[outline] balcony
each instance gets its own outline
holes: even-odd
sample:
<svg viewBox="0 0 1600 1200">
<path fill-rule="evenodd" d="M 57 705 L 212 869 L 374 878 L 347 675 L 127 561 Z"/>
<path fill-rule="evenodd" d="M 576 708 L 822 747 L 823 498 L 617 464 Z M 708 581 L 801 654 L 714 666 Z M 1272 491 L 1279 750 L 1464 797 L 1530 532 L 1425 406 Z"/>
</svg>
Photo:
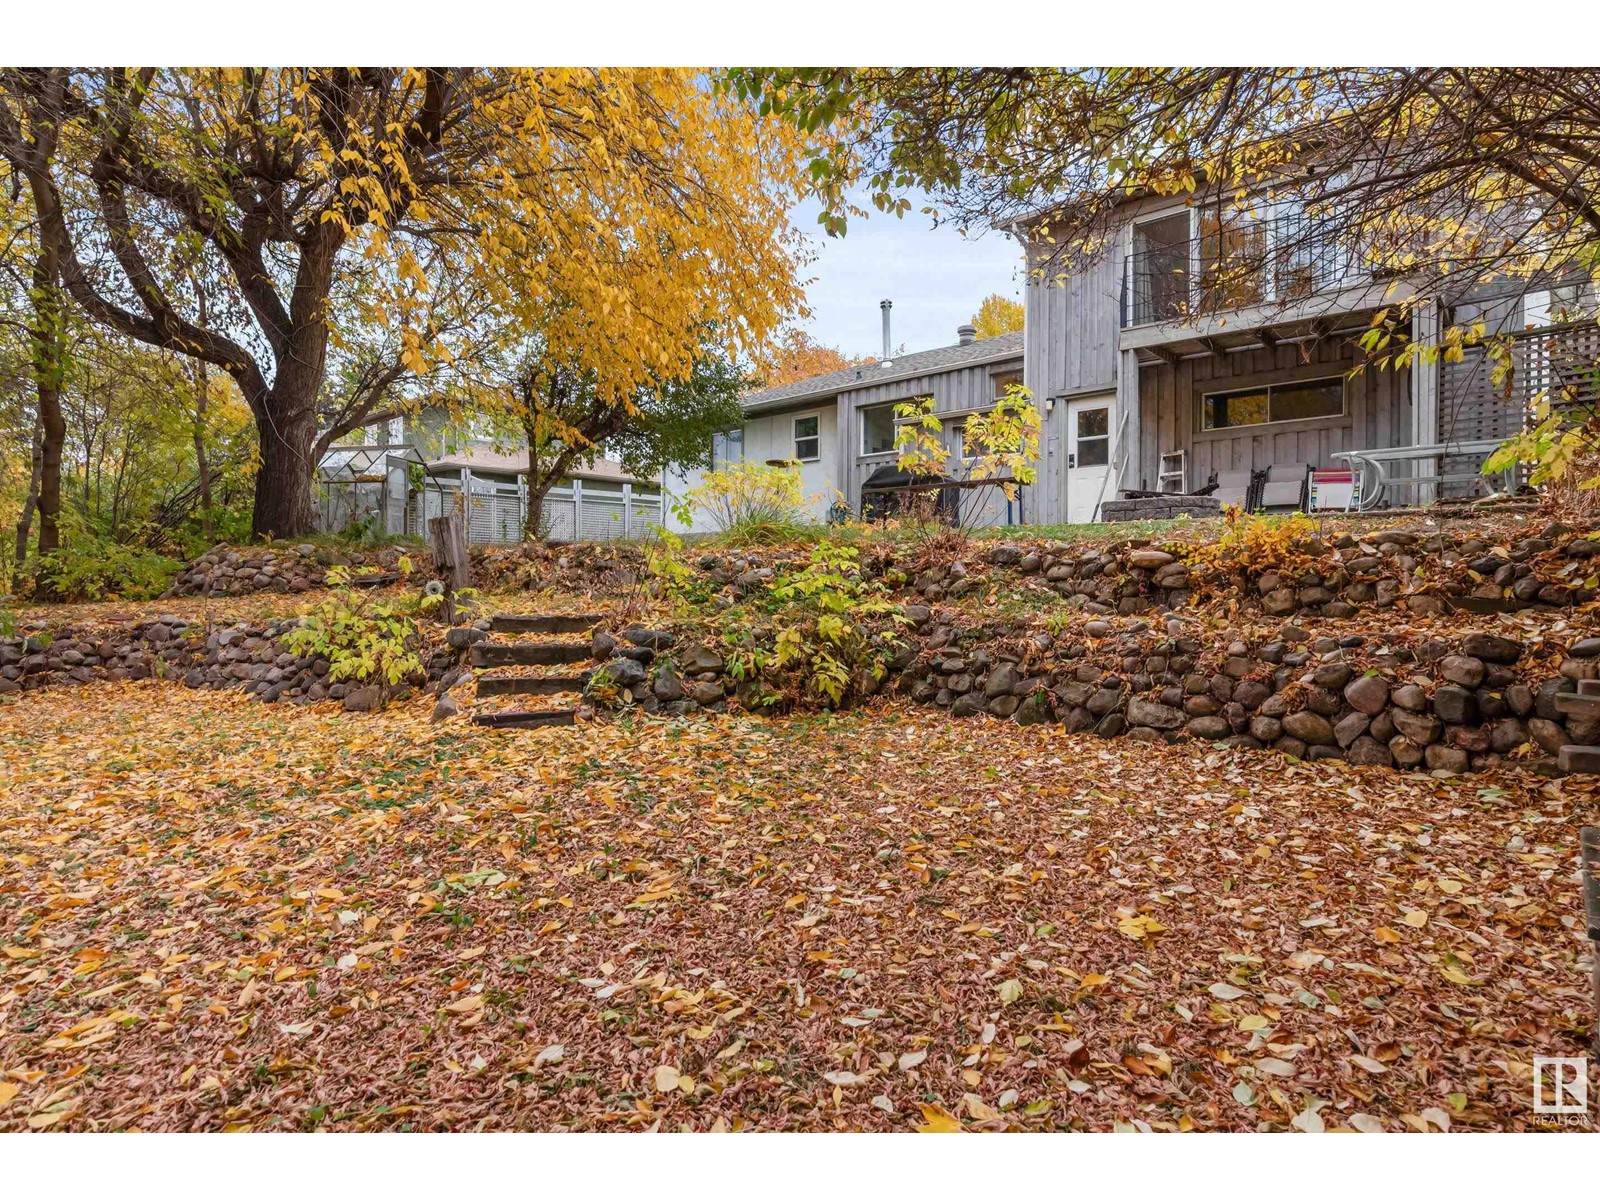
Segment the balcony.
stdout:
<svg viewBox="0 0 1600 1200">
<path fill-rule="evenodd" d="M 1121 329 L 1164 324 L 1188 325 L 1232 310 L 1291 308 L 1322 295 L 1371 281 L 1354 254 L 1329 230 L 1298 213 L 1263 219 L 1237 219 L 1222 223 L 1201 217 L 1202 235 L 1182 240 L 1162 241 L 1154 233 L 1169 222 L 1134 227 L 1134 251 L 1125 257 L 1121 294 Z"/>
</svg>

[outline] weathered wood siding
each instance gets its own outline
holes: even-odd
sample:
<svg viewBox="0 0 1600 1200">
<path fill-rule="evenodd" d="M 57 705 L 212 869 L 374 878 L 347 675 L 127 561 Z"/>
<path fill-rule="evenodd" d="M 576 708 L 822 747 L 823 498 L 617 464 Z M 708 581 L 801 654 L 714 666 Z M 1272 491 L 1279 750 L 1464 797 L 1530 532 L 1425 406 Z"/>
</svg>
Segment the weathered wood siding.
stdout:
<svg viewBox="0 0 1600 1200">
<path fill-rule="evenodd" d="M 1304 360 L 1302 346 L 1283 344 L 1271 351 L 1260 349 L 1183 359 L 1176 365 L 1150 363 L 1141 368 L 1139 386 L 1143 416 L 1140 451 L 1144 486 L 1155 487 L 1160 454 L 1186 449 L 1187 488 L 1204 485 L 1212 472 L 1259 470 L 1274 464 L 1310 463 L 1318 467 L 1338 465 L 1331 455 L 1341 451 L 1399 446 L 1410 443 L 1410 395 L 1406 372 L 1368 371 L 1346 380 L 1347 413 L 1344 417 L 1242 427 L 1236 430 L 1201 431 L 1199 409 L 1204 393 L 1258 384 L 1326 377 L 1348 372 L 1355 363 L 1354 347 L 1348 342 L 1316 344 L 1309 363 Z"/>
<path fill-rule="evenodd" d="M 1120 286 L 1124 237 L 1120 237 L 1096 259 L 1069 272 L 1041 263 L 1041 248 L 1030 249 L 1030 265 L 1043 273 L 1031 271 L 1025 294 L 1025 380 L 1043 414 L 1037 484 L 1031 490 L 1028 522 L 1053 523 L 1065 520 L 1066 454 L 1065 405 L 1057 403 L 1054 412 L 1043 412 L 1047 401 L 1116 388 L 1120 310 Z"/>
<path fill-rule="evenodd" d="M 1023 354 L 1014 357 L 847 391 L 839 396 L 840 413 L 839 446 L 843 465 L 840 488 L 853 511 L 860 512 L 862 484 L 874 471 L 895 461 L 895 453 L 862 456 L 862 410 L 885 404 L 894 404 L 932 395 L 935 413 L 946 414 L 980 411 L 992 405 L 997 395 L 997 379 L 1023 371 Z M 1005 519 L 1003 499 L 997 511 L 998 519 Z M 1034 520 L 1033 514 L 1024 506 L 1028 521 Z"/>
<path fill-rule="evenodd" d="M 1025 297 L 1027 383 L 1038 402 L 1093 389 L 1113 387 L 1116 378 L 1120 304 L 1121 254 L 1109 247 L 1097 260 L 1060 278 L 1056 270 L 1045 265 L 1043 278 L 1030 278 Z"/>
</svg>

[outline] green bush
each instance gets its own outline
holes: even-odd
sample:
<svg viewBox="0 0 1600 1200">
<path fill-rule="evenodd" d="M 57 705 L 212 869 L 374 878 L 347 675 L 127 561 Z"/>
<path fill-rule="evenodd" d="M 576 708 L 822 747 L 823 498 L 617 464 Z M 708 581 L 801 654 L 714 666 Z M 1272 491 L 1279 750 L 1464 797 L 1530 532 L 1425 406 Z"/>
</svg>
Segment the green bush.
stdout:
<svg viewBox="0 0 1600 1200">
<path fill-rule="evenodd" d="M 695 511 L 707 515 L 729 545 L 776 545 L 801 537 L 810 523 L 806 508 L 807 501 L 798 467 L 777 467 L 744 461 L 706 473 L 700 486 L 689 493 L 678 507 L 678 515 L 686 524 Z"/>
<path fill-rule="evenodd" d="M 742 628 L 736 619 L 724 619 L 724 643 L 729 649 L 729 671 L 740 680 L 762 679 L 781 692 L 786 680 L 797 684 L 800 691 L 827 706 L 841 705 L 852 693 L 872 691 L 883 678 L 890 658 L 905 644 L 900 635 L 905 619 L 881 582 L 862 578 L 856 547 L 825 542 L 813 548 L 805 568 L 773 580 L 764 599 L 771 616 L 771 653 L 759 649 L 767 640 L 763 633 Z"/>
<path fill-rule="evenodd" d="M 151 550 L 117 543 L 101 537 L 80 534 L 71 538 L 70 543 L 40 559 L 38 575 L 55 597 L 67 601 L 96 601 L 115 597 L 132 600 L 152 599 L 168 589 L 183 564 L 177 560 Z"/>
<path fill-rule="evenodd" d="M 283 644 L 292 652 L 303 657 L 317 656 L 330 663 L 328 681 L 381 682 L 393 685 L 422 674 L 420 614 L 439 600 L 434 596 L 396 598 L 350 586 L 350 572 L 337 566 L 328 572 L 329 596 L 304 610 L 299 623 L 283 636 Z M 402 558 L 401 570 L 408 572 L 411 564 Z"/>
</svg>

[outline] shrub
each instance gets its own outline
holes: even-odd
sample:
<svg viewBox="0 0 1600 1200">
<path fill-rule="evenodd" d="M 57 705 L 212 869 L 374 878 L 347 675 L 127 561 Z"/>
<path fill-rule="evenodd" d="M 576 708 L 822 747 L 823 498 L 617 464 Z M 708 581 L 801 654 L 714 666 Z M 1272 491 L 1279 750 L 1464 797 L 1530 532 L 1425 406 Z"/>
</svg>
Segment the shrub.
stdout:
<svg viewBox="0 0 1600 1200">
<path fill-rule="evenodd" d="M 1189 548 L 1186 556 L 1189 563 L 1228 573 L 1258 574 L 1268 570 L 1281 570 L 1306 563 L 1310 556 L 1308 552 L 1317 534 L 1316 523 L 1303 514 L 1295 513 L 1283 516 L 1247 514 L 1234 504 L 1223 509 L 1224 530 L 1215 541 Z"/>
<path fill-rule="evenodd" d="M 133 600 L 151 599 L 166 591 L 182 565 L 179 561 L 141 547 L 125 545 L 88 534 L 79 534 L 66 545 L 41 558 L 38 574 L 54 596 L 65 601 L 95 601 L 115 597 Z"/>
<path fill-rule="evenodd" d="M 337 567 L 328 570 L 327 581 L 332 590 L 326 598 L 304 610 L 299 624 L 284 634 L 283 643 L 290 651 L 303 657 L 316 656 L 329 661 L 329 681 L 379 681 L 394 685 L 423 673 L 423 666 L 419 652 L 422 640 L 418 617 L 426 609 L 441 602 L 437 596 L 395 598 L 352 587 L 349 569 Z M 409 560 L 401 559 L 401 571 L 410 571 Z"/>
<path fill-rule="evenodd" d="M 881 584 L 862 579 L 855 547 L 825 543 L 814 548 L 804 569 L 778 579 L 769 586 L 769 599 L 776 604 L 777 632 L 770 661 L 756 660 L 757 665 L 780 673 L 793 671 L 806 691 L 828 704 L 839 705 L 851 691 L 882 680 L 890 657 L 903 644 L 897 632 L 905 619 Z"/>
<path fill-rule="evenodd" d="M 802 482 L 797 469 L 745 462 L 714 470 L 705 475 L 701 485 L 686 495 L 683 516 L 703 512 L 730 543 L 746 545 L 771 545 L 794 539 L 809 522 Z"/>
</svg>

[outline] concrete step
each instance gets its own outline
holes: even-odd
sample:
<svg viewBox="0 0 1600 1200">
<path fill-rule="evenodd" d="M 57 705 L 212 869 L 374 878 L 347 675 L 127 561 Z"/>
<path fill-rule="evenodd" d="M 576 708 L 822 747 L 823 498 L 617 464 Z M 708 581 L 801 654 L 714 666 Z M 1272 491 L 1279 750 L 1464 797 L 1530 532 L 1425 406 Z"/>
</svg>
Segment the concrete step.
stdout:
<svg viewBox="0 0 1600 1200">
<path fill-rule="evenodd" d="M 477 696 L 482 697 L 502 695 L 549 695 L 582 692 L 587 680 L 587 675 L 540 676 L 536 675 L 510 675 L 506 676 L 482 676 L 477 679 Z"/>
<path fill-rule="evenodd" d="M 516 710 L 474 714 L 471 718 L 472 724 L 493 728 L 526 728 L 546 726 L 572 726 L 575 722 L 575 712 L 570 709 L 549 710 Z"/>
<path fill-rule="evenodd" d="M 584 662 L 591 658 L 591 649 L 586 643 L 533 643 L 497 644 L 481 642 L 471 646 L 470 659 L 472 665 L 481 667 L 557 665 Z"/>
<path fill-rule="evenodd" d="M 551 615 L 521 615 L 503 614 L 490 617 L 490 631 L 502 633 L 562 634 L 587 633 L 606 618 L 599 614 Z"/>
</svg>

